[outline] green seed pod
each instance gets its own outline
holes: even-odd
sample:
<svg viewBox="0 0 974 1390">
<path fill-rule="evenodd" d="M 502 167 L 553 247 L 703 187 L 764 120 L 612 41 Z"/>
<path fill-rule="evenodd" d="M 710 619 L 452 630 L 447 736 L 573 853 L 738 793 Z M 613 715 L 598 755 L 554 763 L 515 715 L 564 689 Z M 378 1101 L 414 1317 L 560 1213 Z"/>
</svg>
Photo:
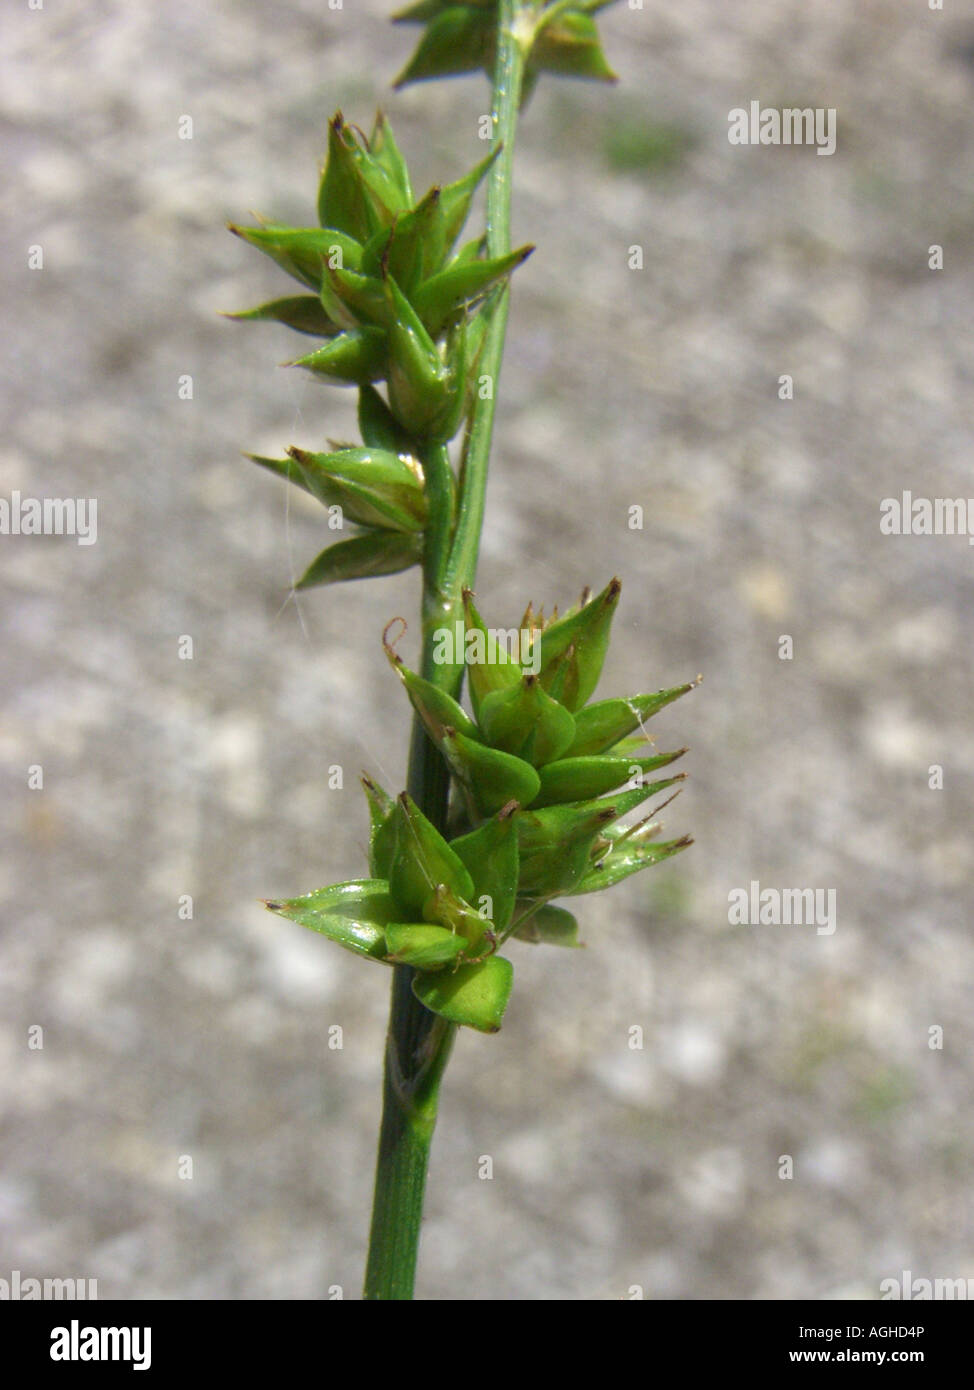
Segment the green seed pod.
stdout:
<svg viewBox="0 0 974 1390">
<path fill-rule="evenodd" d="M 363 385 L 359 391 L 358 418 L 359 427 L 365 446 L 384 449 L 406 458 L 412 457 L 414 447 L 412 439 L 397 421 L 380 395 L 372 385 Z"/>
<path fill-rule="evenodd" d="M 288 364 L 302 367 L 332 379 L 361 386 L 386 377 L 388 369 L 387 338 L 383 330 L 373 327 L 365 327 L 345 331 L 320 348 Z"/>
<path fill-rule="evenodd" d="M 473 884 L 466 868 L 445 840 L 414 803 L 406 792 L 398 798 L 395 815 L 396 838 L 389 878 L 389 890 L 400 914 L 398 921 L 424 920 L 424 909 L 439 884 L 444 884 L 461 899 L 469 901 L 473 894 Z"/>
<path fill-rule="evenodd" d="M 492 928 L 492 920 L 458 897 L 445 883 L 440 883 L 425 904 L 423 914 L 425 920 L 452 932 L 465 943 L 465 952 L 468 957 L 478 954 L 482 945 Z"/>
<path fill-rule="evenodd" d="M 388 959 L 393 963 L 409 965 L 421 970 L 437 969 L 454 962 L 462 955 L 467 944 L 463 938 L 440 926 L 421 924 L 395 924 L 388 925 L 385 932 L 389 954 Z"/>
<path fill-rule="evenodd" d="M 594 848 L 602 841 L 606 827 L 617 815 L 613 806 L 579 812 L 568 806 L 535 811 L 524 811 L 518 817 L 520 856 L 518 892 L 521 896 L 553 897 L 569 891 L 583 876 L 590 867 Z"/>
<path fill-rule="evenodd" d="M 322 302 L 327 313 L 345 329 L 370 325 L 388 329 L 392 318 L 388 296 L 383 279 L 342 268 L 326 269 L 321 288 Z"/>
<path fill-rule="evenodd" d="M 413 194 L 407 164 L 398 147 L 393 135 L 392 128 L 383 111 L 379 110 L 376 115 L 371 135 L 369 139 L 369 152 L 372 160 L 384 170 L 398 191 L 402 202 L 402 207 L 410 207 L 413 202 Z"/>
<path fill-rule="evenodd" d="M 224 317 L 237 321 L 255 322 L 260 321 L 278 322 L 304 334 L 328 338 L 336 335 L 340 330 L 340 326 L 332 321 L 325 312 L 319 297 L 315 295 L 301 295 L 274 300 L 249 311 L 225 314 Z"/>
<path fill-rule="evenodd" d="M 480 703 L 479 723 L 486 740 L 491 746 L 516 755 L 538 767 L 562 756 L 575 738 L 575 721 L 571 713 L 544 691 L 535 675 L 527 673 L 516 686 L 488 693 Z"/>
<path fill-rule="evenodd" d="M 421 562 L 423 553 L 423 538 L 421 534 L 374 530 L 335 544 L 322 551 L 296 583 L 295 590 L 304 590 L 322 585 L 401 572 Z"/>
<path fill-rule="evenodd" d="M 589 705 L 577 712 L 575 718 L 576 731 L 574 741 L 564 756 L 575 757 L 598 755 L 607 752 L 659 710 L 695 687 L 698 682 L 691 682 L 681 686 L 648 694 L 640 694 L 627 699 L 611 699 Z"/>
<path fill-rule="evenodd" d="M 463 321 L 459 342 L 462 349 L 462 362 L 451 362 L 456 380 L 466 383 L 458 408 L 458 423 L 469 415 L 478 387 L 479 365 L 486 339 L 488 317 L 485 311 L 481 310 L 470 315 Z M 448 349 L 456 339 L 456 334 L 452 334 L 448 340 Z"/>
<path fill-rule="evenodd" d="M 441 416 L 435 424 L 435 438 L 445 441 L 455 437 L 469 409 L 475 384 L 474 368 L 471 364 L 479 353 L 482 342 L 474 346 L 479 336 L 476 329 L 476 319 L 465 318 L 449 329 L 443 351 L 449 379 L 451 383 L 450 394 Z"/>
<path fill-rule="evenodd" d="M 517 803 L 511 801 L 475 830 L 450 842 L 451 847 L 468 869 L 474 886 L 473 902 L 479 907 L 487 902 L 487 913 L 497 933 L 503 932 L 510 923 L 514 910 L 519 870 L 519 855 L 516 822 Z"/>
<path fill-rule="evenodd" d="M 390 279 L 385 282 L 395 317 L 387 336 L 389 355 L 388 383 L 390 409 L 403 426 L 417 438 L 433 438 L 454 401 L 457 384 L 425 328 L 394 282 Z"/>
<path fill-rule="evenodd" d="M 370 835 L 369 858 L 370 870 L 374 878 L 388 879 L 395 846 L 395 803 L 381 787 L 364 774 L 360 779 L 368 801 L 370 817 Z"/>
<path fill-rule="evenodd" d="M 558 803 L 598 797 L 615 790 L 637 774 L 641 777 L 651 771 L 669 764 L 682 756 L 687 750 L 683 748 L 673 752 L 645 757 L 621 758 L 609 756 L 572 758 L 550 763 L 539 771 L 540 787 L 534 803 L 538 808 Z"/>
<path fill-rule="evenodd" d="M 340 258 L 342 265 L 355 270 L 361 265 L 362 247 L 358 241 L 335 228 L 293 228 L 276 224 L 267 224 L 259 228 L 242 228 L 234 224 L 228 224 L 229 230 L 266 254 L 292 277 L 318 292 L 329 259 Z"/>
<path fill-rule="evenodd" d="M 489 748 L 458 732 L 447 730 L 442 741 L 442 750 L 456 778 L 465 789 L 478 817 L 487 817 L 496 813 L 512 800 L 528 806 L 535 798 L 540 785 L 538 772 L 528 763 L 514 756 Z"/>
<path fill-rule="evenodd" d="M 404 531 L 421 531 L 428 515 L 421 468 L 411 466 L 396 454 L 384 450 L 355 447 L 328 454 L 312 454 L 294 447 L 287 452 L 303 471 L 310 492 L 326 506 L 339 505 L 350 519 L 359 524 Z"/>
<path fill-rule="evenodd" d="M 468 667 L 470 696 L 475 716 L 479 721 L 481 702 L 489 692 L 517 687 L 521 679 L 521 668 L 485 626 L 474 604 L 472 590 L 466 589 L 462 592 L 466 631 L 466 652 Z"/>
<path fill-rule="evenodd" d="M 332 885 L 295 899 L 278 901 L 263 900 L 268 909 L 323 935 L 357 954 L 384 962 L 387 954 L 385 927 L 397 917 L 386 880 L 360 880 Z"/>
<path fill-rule="evenodd" d="M 421 284 L 412 296 L 412 304 L 430 334 L 435 338 L 452 322 L 504 280 L 527 259 L 535 247 L 526 246 L 507 255 L 488 260 L 477 260 L 444 269 Z"/>
<path fill-rule="evenodd" d="M 380 136 L 381 151 L 375 155 L 361 145 L 339 111 L 330 123 L 327 161 L 319 190 L 318 211 L 322 226 L 338 228 L 363 243 L 382 227 L 390 225 L 398 212 L 405 211 L 411 201 L 401 182 L 388 168 L 391 132 L 384 122 Z"/>
<path fill-rule="evenodd" d="M 538 944 L 549 944 L 578 949 L 583 944 L 578 941 L 578 922 L 572 913 L 563 908 L 551 905 L 544 905 L 532 913 L 530 917 L 513 933 L 518 939 Z M 528 905 L 519 903 L 518 908 L 524 908 Z"/>
<path fill-rule="evenodd" d="M 471 1027 L 486 1034 L 499 1031 L 513 984 L 513 968 L 506 958 L 492 955 L 479 963 L 461 965 L 456 970 L 437 973 L 418 973 L 412 981 L 413 992 L 426 1008 L 458 1025 Z"/>
<path fill-rule="evenodd" d="M 439 204 L 442 190 L 435 185 L 416 206 L 400 216 L 390 228 L 385 228 L 368 242 L 363 250 L 362 269 L 365 274 L 381 278 L 390 273 L 408 299 L 419 284 L 424 279 L 434 275 L 440 268 L 440 262 L 432 243 L 438 240 L 437 225 L 440 219 Z"/>
<path fill-rule="evenodd" d="M 564 617 L 546 627 L 532 645 L 531 661 L 537 665 L 542 686 L 570 710 L 577 711 L 586 703 L 598 683 L 609 641 L 612 619 L 619 600 L 622 585 L 614 578 L 603 591 L 573 614 Z"/>
<path fill-rule="evenodd" d="M 446 730 L 450 729 L 478 742 L 482 740 L 480 733 L 458 702 L 431 682 L 409 670 L 395 654 L 390 645 L 385 644 L 386 655 L 402 681 L 414 709 L 422 720 L 430 736 L 437 745 L 441 746 Z"/>
</svg>

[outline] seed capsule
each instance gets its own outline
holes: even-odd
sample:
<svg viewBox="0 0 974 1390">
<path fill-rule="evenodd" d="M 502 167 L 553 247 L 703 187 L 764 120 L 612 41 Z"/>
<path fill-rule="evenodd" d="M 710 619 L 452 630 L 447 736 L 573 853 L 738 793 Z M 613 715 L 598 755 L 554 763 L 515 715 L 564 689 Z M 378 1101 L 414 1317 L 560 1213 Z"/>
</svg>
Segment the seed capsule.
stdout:
<svg viewBox="0 0 974 1390">
<path fill-rule="evenodd" d="M 552 805 L 556 803 L 598 797 L 615 790 L 637 774 L 641 777 L 649 772 L 672 763 L 686 752 L 685 748 L 673 752 L 645 757 L 621 758 L 609 756 L 564 759 L 547 765 L 539 771 L 540 785 L 535 805 L 539 807 Z"/>
<path fill-rule="evenodd" d="M 532 660 L 539 668 L 541 685 L 570 710 L 575 711 L 585 704 L 598 683 L 609 641 L 612 620 L 619 600 L 622 585 L 614 578 L 605 590 L 574 613 L 547 626 L 536 641 L 537 655 L 532 644 Z"/>
<path fill-rule="evenodd" d="M 517 685 L 488 693 L 480 703 L 479 722 L 485 739 L 490 745 L 523 758 L 538 767 L 562 756 L 575 738 L 575 721 L 570 712 L 544 691 L 535 675 L 527 673 Z"/>
<path fill-rule="evenodd" d="M 468 869 L 474 886 L 472 901 L 479 905 L 486 899 L 490 905 L 488 914 L 496 932 L 503 932 L 510 923 L 513 914 L 519 874 L 519 856 L 517 828 L 517 803 L 511 801 L 474 831 L 450 842 L 450 846 Z"/>
<path fill-rule="evenodd" d="M 443 752 L 455 776 L 467 792 L 478 817 L 491 816 L 512 800 L 528 806 L 535 799 L 540 786 L 539 775 L 530 764 L 519 758 L 485 746 L 456 731 L 446 731 L 442 741 Z"/>
<path fill-rule="evenodd" d="M 473 895 L 473 884 L 467 869 L 446 841 L 418 808 L 407 793 L 403 793 L 398 799 L 395 815 L 396 838 L 389 876 L 389 890 L 402 921 L 426 920 L 425 908 L 439 885 L 444 884 L 462 900 L 469 901 Z"/>
<path fill-rule="evenodd" d="M 385 933 L 390 959 L 393 963 L 409 965 L 421 970 L 437 969 L 454 962 L 463 954 L 466 944 L 463 938 L 440 926 L 421 924 L 397 924 L 387 926 Z"/>
</svg>

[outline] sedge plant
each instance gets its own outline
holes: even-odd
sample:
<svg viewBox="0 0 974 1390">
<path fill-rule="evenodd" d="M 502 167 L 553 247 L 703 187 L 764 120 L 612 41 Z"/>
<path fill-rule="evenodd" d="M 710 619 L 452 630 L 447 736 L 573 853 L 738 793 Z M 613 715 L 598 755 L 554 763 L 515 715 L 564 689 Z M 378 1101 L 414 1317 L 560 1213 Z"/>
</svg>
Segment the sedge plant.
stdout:
<svg viewBox="0 0 974 1390">
<path fill-rule="evenodd" d="M 389 621 L 383 637 L 386 654 L 414 712 L 407 787 L 396 795 L 363 777 L 371 825 L 368 874 L 291 899 L 267 901 L 267 908 L 392 971 L 392 995 L 365 1296 L 374 1300 L 412 1297 L 428 1161 L 442 1078 L 458 1028 L 493 1035 L 501 1026 L 514 980 L 509 950 L 516 942 L 576 946 L 577 918 L 560 900 L 600 891 L 681 851 L 690 838 L 662 841 L 654 811 L 632 823 L 626 817 L 682 780 L 668 768 L 686 750 L 658 753 L 645 722 L 695 684 L 593 702 L 622 588 L 616 578 L 560 615 L 527 608 L 515 628 L 488 628 L 473 594 L 511 278 L 533 248 L 510 246 L 510 216 L 516 123 L 524 101 L 542 73 L 612 81 L 593 16 L 609 0 L 421 0 L 394 18 L 423 27 L 418 44 L 396 85 L 485 70 L 492 83 L 492 136 L 487 154 L 468 172 L 417 197 L 388 119 L 380 112 L 368 136 L 338 113 L 331 119 L 314 226 L 293 227 L 271 222 L 231 230 L 275 261 L 300 289 L 233 318 L 284 323 L 310 341 L 295 363 L 322 379 L 357 389 L 360 442 L 314 453 L 292 447 L 283 458 L 256 457 L 256 463 L 315 497 L 355 531 L 314 558 L 295 588 L 299 590 L 422 568 L 421 669 L 409 670 L 396 651 L 402 620 Z M 474 195 L 486 181 L 486 229 L 463 238 Z M 469 713 L 459 701 L 465 674 L 469 684 Z"/>
</svg>

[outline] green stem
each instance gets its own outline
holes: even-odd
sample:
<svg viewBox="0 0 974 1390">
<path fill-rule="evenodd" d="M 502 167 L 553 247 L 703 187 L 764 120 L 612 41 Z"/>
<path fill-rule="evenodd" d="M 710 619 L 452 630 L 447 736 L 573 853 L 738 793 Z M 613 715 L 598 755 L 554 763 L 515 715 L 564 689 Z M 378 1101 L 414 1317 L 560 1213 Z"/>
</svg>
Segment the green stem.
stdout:
<svg viewBox="0 0 974 1390">
<path fill-rule="evenodd" d="M 483 400 L 479 394 L 466 440 L 461 475 L 461 503 L 456 531 L 444 578 L 444 597 L 457 605 L 463 587 L 472 585 L 476 570 L 483 519 L 488 467 L 497 393 L 508 315 L 509 289 L 506 283 L 495 295 L 478 376 L 489 384 L 489 395 Z M 487 195 L 487 256 L 504 256 L 511 250 L 510 217 L 515 137 L 524 69 L 524 55 L 515 30 L 520 10 L 515 0 L 500 0 L 497 60 L 493 96 L 494 141 L 501 141 L 501 152 L 491 169 Z"/>
<path fill-rule="evenodd" d="M 412 1298 L 430 1146 L 436 1119 L 439 1086 L 457 1029 L 424 1008 L 412 993 L 412 968 L 398 965 L 394 970 L 372 1222 L 364 1297 L 376 1300 L 403 1300 Z M 477 398 L 466 439 L 453 527 L 453 479 L 445 446 L 430 450 L 424 458 L 430 513 L 424 560 L 422 673 L 458 698 L 464 674 L 463 662 L 437 666 L 432 657 L 435 628 L 462 616 L 462 591 L 474 583 L 484 509 L 489 455 L 508 308 L 506 285 L 494 298 L 479 375 L 491 381 L 488 399 Z M 499 0 L 497 57 L 493 90 L 494 139 L 503 143 L 489 174 L 487 209 L 488 256 L 498 256 L 510 251 L 510 208 L 514 141 L 525 57 L 516 33 L 518 0 Z M 407 788 L 419 808 L 441 830 L 445 828 L 449 790 L 448 769 L 418 720 L 413 723 Z"/>
</svg>

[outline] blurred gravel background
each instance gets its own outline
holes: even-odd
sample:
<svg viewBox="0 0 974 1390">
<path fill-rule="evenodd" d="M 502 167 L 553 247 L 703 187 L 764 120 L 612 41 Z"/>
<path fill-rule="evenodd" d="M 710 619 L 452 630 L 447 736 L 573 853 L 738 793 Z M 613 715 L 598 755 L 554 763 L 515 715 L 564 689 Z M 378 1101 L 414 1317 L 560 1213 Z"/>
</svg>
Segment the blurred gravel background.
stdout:
<svg viewBox="0 0 974 1390">
<path fill-rule="evenodd" d="M 688 854 L 583 905 L 584 954 L 516 948 L 517 989 L 500 1037 L 462 1036 L 447 1078 L 431 1174 L 419 1291 L 424 1298 L 501 1299 L 675 1298 L 875 1296 L 890 1276 L 972 1277 L 971 899 L 973 554 L 963 537 L 882 537 L 882 497 L 969 495 L 974 362 L 974 14 L 970 6 L 812 0 L 647 0 L 601 18 L 616 89 L 548 80 L 535 95 L 520 134 L 515 236 L 540 247 L 516 281 L 478 593 L 492 622 L 515 622 L 527 600 L 563 603 L 619 572 L 625 587 L 603 693 L 627 693 L 705 674 L 703 687 L 657 718 L 662 746 L 690 743 L 688 790 L 667 813 L 668 832 L 696 835 Z M 98 498 L 98 540 L 2 538 L 3 791 L 0 1274 L 97 1277 L 100 1297 L 259 1298 L 357 1297 L 365 1253 L 389 978 L 255 904 L 362 873 L 367 819 L 356 776 L 364 766 L 394 789 L 404 781 L 407 711 L 378 643 L 386 619 L 416 612 L 416 574 L 286 600 L 291 581 L 328 539 L 318 509 L 239 457 L 352 434 L 354 397 L 277 368 L 299 341 L 275 326 L 240 327 L 216 316 L 287 292 L 285 278 L 223 229 L 253 209 L 300 223 L 311 218 L 328 115 L 368 123 L 378 102 L 390 112 L 420 189 L 473 163 L 488 89 L 480 77 L 390 93 L 416 31 L 390 27 L 380 0 L 247 2 L 16 0 L 2 19 L 4 410 L 0 494 Z M 726 114 L 749 101 L 838 109 L 838 152 L 730 146 Z M 837 890 L 838 928 L 728 926 L 727 894 L 750 883 Z M 43 765 L 44 791 L 27 790 L 29 765 Z M 794 375 L 795 401 L 777 399 L 782 373 Z M 28 246 L 43 246 L 44 270 L 27 270 Z M 345 791 L 327 789 L 330 766 L 345 769 Z M 944 245 L 944 271 L 926 265 L 932 243 Z"/>
</svg>

